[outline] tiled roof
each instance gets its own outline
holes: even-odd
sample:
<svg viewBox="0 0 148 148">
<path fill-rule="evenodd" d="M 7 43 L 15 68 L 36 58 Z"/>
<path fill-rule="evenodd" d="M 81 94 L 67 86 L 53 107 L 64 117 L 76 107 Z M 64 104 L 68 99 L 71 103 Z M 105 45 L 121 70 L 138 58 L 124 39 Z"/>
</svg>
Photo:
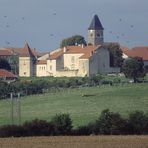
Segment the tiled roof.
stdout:
<svg viewBox="0 0 148 148">
<path fill-rule="evenodd" d="M 16 78 L 17 76 L 10 72 L 4 69 L 0 69 L 0 77 L 7 77 L 12 78 Z"/>
<path fill-rule="evenodd" d="M 47 64 L 47 61 L 45 60 L 39 60 L 39 62 L 38 60 L 36 64 L 39 65 Z"/>
<path fill-rule="evenodd" d="M 0 56 L 12 56 L 13 54 L 13 52 L 7 49 L 2 48 L 1 50 L 0 48 Z"/>
<path fill-rule="evenodd" d="M 87 59 L 91 57 L 94 52 L 97 48 L 102 47 L 99 45 L 97 46 L 84 46 L 86 47 L 78 46 L 67 46 L 56 52 L 52 54 L 51 54 L 49 59 L 54 60 L 52 59 L 56 59 L 60 56 L 64 54 L 84 54 L 79 58 L 82 58 Z"/>
<path fill-rule="evenodd" d="M 97 15 L 96 14 L 93 18 L 91 23 L 88 29 L 89 30 L 103 30 L 104 29 Z"/>
<path fill-rule="evenodd" d="M 122 48 L 123 53 L 127 55 L 129 57 L 140 57 L 144 60 L 148 61 L 148 46 L 142 46 L 144 47 L 140 46 L 142 47 L 135 47 L 131 49 L 126 48 Z"/>
<path fill-rule="evenodd" d="M 63 49 L 60 50 L 50 55 L 49 59 L 52 60 L 56 59 L 62 55 L 63 55 Z"/>
</svg>

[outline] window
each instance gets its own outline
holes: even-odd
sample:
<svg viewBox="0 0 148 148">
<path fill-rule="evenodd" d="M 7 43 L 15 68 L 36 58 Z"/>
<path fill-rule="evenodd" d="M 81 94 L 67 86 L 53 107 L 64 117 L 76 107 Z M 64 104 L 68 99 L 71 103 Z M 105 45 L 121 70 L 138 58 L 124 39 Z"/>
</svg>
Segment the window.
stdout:
<svg viewBox="0 0 148 148">
<path fill-rule="evenodd" d="M 93 33 L 91 33 L 90 35 L 92 38 L 93 34 Z"/>
</svg>

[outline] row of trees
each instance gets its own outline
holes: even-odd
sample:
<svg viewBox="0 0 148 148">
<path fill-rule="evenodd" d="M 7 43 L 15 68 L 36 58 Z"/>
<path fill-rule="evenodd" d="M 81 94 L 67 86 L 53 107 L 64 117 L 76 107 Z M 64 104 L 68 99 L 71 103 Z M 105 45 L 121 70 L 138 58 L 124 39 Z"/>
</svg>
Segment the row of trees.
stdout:
<svg viewBox="0 0 148 148">
<path fill-rule="evenodd" d="M 40 80 L 26 81 L 17 81 L 13 83 L 8 84 L 4 82 L 0 82 L 0 99 L 8 98 L 10 95 L 10 93 L 14 93 L 14 94 L 19 92 L 22 94 L 20 95 L 25 95 L 40 94 L 45 92 L 49 92 L 53 93 L 57 91 L 60 91 L 60 89 L 72 88 L 79 87 L 91 86 L 98 85 L 101 83 L 110 83 L 112 82 L 103 80 L 103 76 L 101 75 L 97 75 L 92 77 L 76 78 L 66 78 L 68 79 L 63 78 L 59 79 L 53 78 L 49 78 L 49 80 L 44 80 L 38 79 Z"/>
<path fill-rule="evenodd" d="M 65 135 L 92 135 L 90 134 L 97 135 L 136 135 L 148 134 L 148 115 L 143 113 L 142 111 L 137 111 L 130 113 L 128 118 L 123 118 L 119 113 L 115 113 L 110 111 L 107 109 L 103 111 L 99 117 L 94 123 L 90 123 L 87 125 L 82 126 L 75 128 L 73 128 L 72 121 L 69 114 L 58 114 L 52 118 L 50 122 L 48 122 L 45 120 L 40 120 L 36 119 L 32 121 L 26 122 L 22 125 L 9 125 L 1 126 L 0 129 L 0 137 L 8 137 L 12 136 L 16 137 L 25 136 L 44 136 Z"/>
</svg>

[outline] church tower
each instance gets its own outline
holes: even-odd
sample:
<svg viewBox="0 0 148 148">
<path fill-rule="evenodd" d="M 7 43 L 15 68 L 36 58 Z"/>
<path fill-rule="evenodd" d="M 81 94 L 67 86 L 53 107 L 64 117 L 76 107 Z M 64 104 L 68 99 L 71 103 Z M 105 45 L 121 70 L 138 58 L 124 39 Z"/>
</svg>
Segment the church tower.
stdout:
<svg viewBox="0 0 148 148">
<path fill-rule="evenodd" d="M 104 40 L 103 29 L 104 31 L 104 29 L 97 15 L 96 14 L 93 18 L 91 23 L 88 29 L 88 45 L 91 44 L 92 45 L 96 45 L 103 44 Z"/>
</svg>

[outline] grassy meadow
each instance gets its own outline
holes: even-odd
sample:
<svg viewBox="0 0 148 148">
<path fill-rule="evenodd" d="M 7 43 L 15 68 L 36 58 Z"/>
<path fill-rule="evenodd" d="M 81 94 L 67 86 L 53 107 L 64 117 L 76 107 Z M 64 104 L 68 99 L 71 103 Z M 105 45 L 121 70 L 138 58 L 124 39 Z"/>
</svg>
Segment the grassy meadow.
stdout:
<svg viewBox="0 0 148 148">
<path fill-rule="evenodd" d="M 137 110 L 148 112 L 148 84 L 139 84 L 125 84 L 122 86 L 110 86 L 106 85 L 99 87 L 87 87 L 68 89 L 58 91 L 54 93 L 47 93 L 40 95 L 36 95 L 21 97 L 21 121 L 22 123 L 27 120 L 31 120 L 36 118 L 40 119 L 44 119 L 49 121 L 55 114 L 62 113 L 69 113 L 73 121 L 74 128 L 75 127 L 86 124 L 97 119 L 99 116 L 102 110 L 107 109 L 107 108 L 115 112 L 119 112 L 122 116 L 126 117 L 130 112 Z M 9 98 L 5 100 L 0 100 L 0 125 L 7 124 L 11 124 L 11 102 Z M 15 117 L 14 120 L 16 124 L 18 122 L 17 115 L 17 103 L 18 102 L 14 101 L 14 115 Z"/>
</svg>

